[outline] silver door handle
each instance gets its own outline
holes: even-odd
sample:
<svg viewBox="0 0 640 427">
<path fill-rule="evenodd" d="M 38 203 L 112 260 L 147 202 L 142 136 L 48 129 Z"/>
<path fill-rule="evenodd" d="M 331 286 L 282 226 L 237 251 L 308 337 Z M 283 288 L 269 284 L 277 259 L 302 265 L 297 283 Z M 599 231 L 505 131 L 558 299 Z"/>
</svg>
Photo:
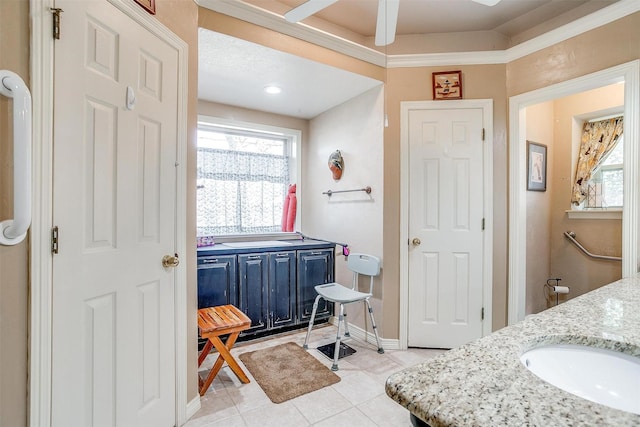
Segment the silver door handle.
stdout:
<svg viewBox="0 0 640 427">
<path fill-rule="evenodd" d="M 421 240 L 419 238 L 415 238 L 412 240 L 412 244 L 415 246 L 419 246 L 421 244 Z"/>
</svg>

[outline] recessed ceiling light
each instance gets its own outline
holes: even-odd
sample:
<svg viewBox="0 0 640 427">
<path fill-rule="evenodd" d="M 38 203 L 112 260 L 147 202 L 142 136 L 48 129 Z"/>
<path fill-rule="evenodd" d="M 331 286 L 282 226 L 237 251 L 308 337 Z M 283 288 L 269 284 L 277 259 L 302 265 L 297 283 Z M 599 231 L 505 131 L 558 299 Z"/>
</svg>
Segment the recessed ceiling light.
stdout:
<svg viewBox="0 0 640 427">
<path fill-rule="evenodd" d="M 277 94 L 281 93 L 282 89 L 279 87 L 275 85 L 268 85 L 264 87 L 264 91 L 269 94 Z"/>
</svg>

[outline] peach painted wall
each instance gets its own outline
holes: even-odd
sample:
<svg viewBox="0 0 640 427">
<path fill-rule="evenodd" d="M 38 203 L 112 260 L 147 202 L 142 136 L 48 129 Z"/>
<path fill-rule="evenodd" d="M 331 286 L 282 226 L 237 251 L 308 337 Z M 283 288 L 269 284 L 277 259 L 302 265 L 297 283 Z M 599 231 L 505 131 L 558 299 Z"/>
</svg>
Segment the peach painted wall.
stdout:
<svg viewBox="0 0 640 427">
<path fill-rule="evenodd" d="M 303 181 L 304 185 L 303 226 L 304 233 L 314 237 L 348 244 L 351 251 L 368 253 L 383 258 L 383 209 L 385 194 L 383 179 L 383 89 L 381 85 L 319 115 L 310 121 L 309 143 L 303 159 Z M 384 298 L 381 283 L 386 280 L 386 260 L 382 259 L 382 274 L 374 283 L 374 296 L 371 300 L 378 328 L 382 328 L 388 319 L 383 319 L 382 309 Z M 329 156 L 336 148 L 341 151 L 345 165 L 341 179 L 335 182 L 327 165 Z M 336 282 L 351 284 L 352 276 L 346 265 L 346 258 L 336 255 Z M 349 322 L 374 333 L 370 326 L 363 318 L 363 305 L 355 306 L 349 310 Z M 336 191 L 363 188 L 369 185 L 372 190 L 370 194 L 359 192 L 335 194 L 330 197 L 321 194 L 330 189 Z M 361 283 L 368 290 L 369 282 Z"/>
<path fill-rule="evenodd" d="M 432 100 L 431 77 L 432 72 L 458 69 L 462 71 L 463 95 L 465 99 L 493 99 L 494 103 L 493 142 L 493 199 L 494 224 L 493 275 L 493 309 L 492 326 L 494 330 L 506 326 L 507 288 L 507 172 L 507 111 L 505 73 L 506 65 L 483 65 L 457 66 L 453 65 L 444 67 L 388 68 L 386 107 L 389 119 L 389 126 L 385 130 L 384 157 L 384 179 L 385 195 L 384 218 L 384 257 L 385 261 L 384 302 L 384 314 L 385 324 L 381 334 L 386 338 L 399 338 L 399 283 L 400 273 L 399 264 L 400 244 L 399 240 L 400 214 L 400 101 Z"/>
<path fill-rule="evenodd" d="M 544 285 L 549 277 L 550 265 L 551 221 L 552 202 L 555 189 L 553 176 L 554 172 L 554 102 L 547 102 L 526 108 L 527 125 L 526 132 L 526 140 L 547 145 L 547 188 L 545 192 L 535 191 L 527 191 L 526 202 L 527 206 L 526 249 L 527 253 L 526 262 L 526 314 L 536 313 L 547 308 L 545 294 Z"/>
<path fill-rule="evenodd" d="M 572 298 L 622 278 L 621 262 L 597 260 L 585 256 L 562 234 L 566 231 L 574 231 L 579 241 L 592 253 L 606 255 L 621 256 L 622 246 L 622 224 L 620 219 L 611 220 L 569 219 L 565 211 L 570 208 L 571 188 L 574 177 L 579 141 L 579 133 L 583 119 L 574 125 L 575 117 L 588 115 L 592 118 L 602 111 L 624 106 L 624 84 L 615 84 L 606 87 L 559 99 L 555 101 L 554 131 L 556 140 L 553 188 L 551 209 L 550 264 L 550 276 L 562 278 L 562 285 L 570 286 L 571 292 L 567 297 Z M 571 135 L 575 127 L 577 135 Z"/>
<path fill-rule="evenodd" d="M 0 246 L 0 426 L 21 426 L 27 423 L 28 339 L 28 239 L 15 246 Z M 0 69 L 7 69 L 16 73 L 29 85 L 29 68 L 30 38 L 28 21 L 29 17 L 29 0 L 6 1 L 0 2 Z M 12 114 L 13 102 L 4 96 L 0 96 L 0 221 L 13 218 L 13 163 Z"/>
</svg>

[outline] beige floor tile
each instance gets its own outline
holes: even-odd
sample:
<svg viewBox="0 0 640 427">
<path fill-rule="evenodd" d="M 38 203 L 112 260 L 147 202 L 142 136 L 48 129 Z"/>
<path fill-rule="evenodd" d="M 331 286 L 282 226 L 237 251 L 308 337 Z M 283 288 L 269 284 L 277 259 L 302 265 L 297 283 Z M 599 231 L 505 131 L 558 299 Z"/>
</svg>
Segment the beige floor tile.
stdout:
<svg viewBox="0 0 640 427">
<path fill-rule="evenodd" d="M 397 427 L 405 426 L 409 427 L 411 424 L 408 410 L 399 405 L 385 394 L 383 394 L 358 405 L 357 408 L 366 415 L 379 426 L 384 427 L 399 426 Z"/>
<path fill-rule="evenodd" d="M 369 418 L 355 407 L 352 408 L 313 425 L 315 427 L 376 427 L 377 425 Z"/>
<path fill-rule="evenodd" d="M 184 427 L 206 427 L 223 426 L 227 427 L 276 426 L 280 427 L 293 426 L 297 427 L 308 426 L 356 427 L 361 426 L 410 427 L 408 411 L 387 397 L 384 391 L 384 385 L 389 375 L 396 372 L 442 354 L 445 350 L 420 349 L 398 350 L 386 350 L 384 354 L 378 354 L 375 345 L 350 337 L 344 341 L 356 350 L 355 354 L 339 360 L 339 370 L 335 372 L 342 379 L 339 383 L 280 404 L 272 403 L 239 359 L 239 354 L 289 342 L 303 346 L 306 329 L 248 342 L 237 343 L 232 352 L 251 380 L 249 384 L 242 384 L 228 366 L 224 366 L 201 401 L 201 408 Z M 310 338 L 308 352 L 327 367 L 331 367 L 333 361 L 317 350 L 318 346 L 334 342 L 336 329 L 332 324 L 314 327 Z M 200 368 L 201 375 L 205 375 L 217 357 L 217 353 L 211 353 Z"/>
<path fill-rule="evenodd" d="M 340 382 L 333 385 L 332 387 L 354 406 L 371 399 L 385 392 L 384 389 L 384 383 L 375 380 L 370 376 L 363 372 L 359 371 L 343 378 Z"/>
<path fill-rule="evenodd" d="M 416 365 L 430 359 L 432 359 L 445 352 L 447 350 L 429 349 L 412 349 L 405 350 L 391 350 L 387 352 L 388 356 L 404 368 Z"/>
<path fill-rule="evenodd" d="M 292 400 L 292 402 L 310 423 L 312 424 L 327 418 L 354 406 L 331 386 L 316 391 L 299 397 Z"/>
<path fill-rule="evenodd" d="M 291 401 L 278 404 L 267 405 L 258 409 L 242 413 L 242 417 L 248 427 L 298 427 L 310 425 L 302 414 Z"/>
<path fill-rule="evenodd" d="M 206 416 L 193 419 L 193 418 L 183 427 L 246 427 L 246 423 L 245 423 L 243 418 L 238 414 L 228 417 L 222 417 L 222 414 L 211 414 Z"/>
</svg>

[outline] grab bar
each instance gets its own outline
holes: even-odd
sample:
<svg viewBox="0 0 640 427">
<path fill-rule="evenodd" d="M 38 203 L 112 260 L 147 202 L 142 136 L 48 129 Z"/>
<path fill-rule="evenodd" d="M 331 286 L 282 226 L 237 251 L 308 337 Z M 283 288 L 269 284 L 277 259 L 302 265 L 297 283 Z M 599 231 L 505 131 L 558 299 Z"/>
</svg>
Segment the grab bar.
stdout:
<svg viewBox="0 0 640 427">
<path fill-rule="evenodd" d="M 13 219 L 0 222 L 0 245 L 15 245 L 24 240 L 31 221 L 31 125 L 32 121 L 31 114 L 31 96 L 29 90 L 20 76 L 10 71 L 0 70 L 0 94 L 13 98 L 13 132 L 14 136 L 13 153 L 14 186 Z"/>
<path fill-rule="evenodd" d="M 597 259 L 609 260 L 616 261 L 622 261 L 622 258 L 614 256 L 596 255 L 591 253 L 580 244 L 575 238 L 576 234 L 572 230 L 564 232 L 565 237 L 572 241 L 580 250 L 590 257 Z"/>
</svg>

